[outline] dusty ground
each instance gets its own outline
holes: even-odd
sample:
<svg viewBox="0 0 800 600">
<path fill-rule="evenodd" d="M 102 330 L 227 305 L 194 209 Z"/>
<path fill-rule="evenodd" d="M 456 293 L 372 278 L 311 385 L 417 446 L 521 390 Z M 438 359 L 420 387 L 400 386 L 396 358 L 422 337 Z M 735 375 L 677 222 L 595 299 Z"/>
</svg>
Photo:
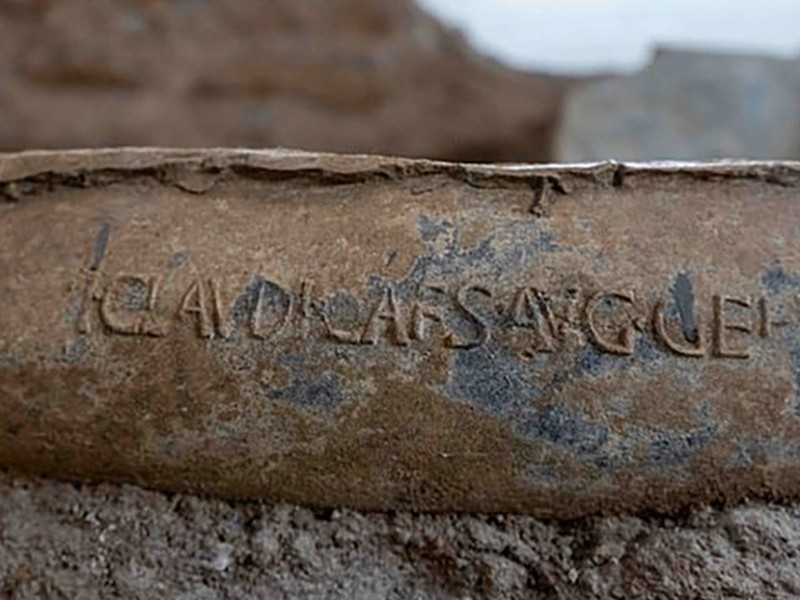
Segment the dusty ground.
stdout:
<svg viewBox="0 0 800 600">
<path fill-rule="evenodd" d="M 800 508 L 749 504 L 726 510 L 702 509 L 675 520 L 657 517 L 592 519 L 576 523 L 548 523 L 525 517 L 388 514 L 363 514 L 346 510 L 315 513 L 305 508 L 247 503 L 236 504 L 182 495 L 166 495 L 129 486 L 80 486 L 43 480 L 18 479 L 0 474 L 0 592 L 4 598 L 399 598 L 592 598 L 596 597 L 743 598 L 785 598 L 800 595 Z"/>
</svg>

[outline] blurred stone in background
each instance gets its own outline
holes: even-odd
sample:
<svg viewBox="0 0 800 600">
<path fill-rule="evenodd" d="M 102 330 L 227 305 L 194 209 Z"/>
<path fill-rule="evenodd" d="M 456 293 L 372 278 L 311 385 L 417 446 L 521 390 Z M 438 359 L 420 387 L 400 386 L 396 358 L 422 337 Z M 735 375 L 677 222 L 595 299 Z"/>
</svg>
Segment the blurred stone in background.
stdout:
<svg viewBox="0 0 800 600">
<path fill-rule="evenodd" d="M 110 2 L 99 0 L 0 0 L 0 150 L 134 145 L 286 147 L 347 152 L 372 152 L 460 160 L 551 160 L 558 105 L 568 80 L 513 71 L 474 54 L 458 34 L 441 25 L 410 0 L 294 0 L 290 2 L 182 0 L 167 2 L 136 0 Z"/>
<path fill-rule="evenodd" d="M 774 159 L 800 158 L 800 60 L 673 50 L 658 51 L 652 66 L 631 77 L 611 78 L 585 86 L 573 92 L 566 103 L 557 143 L 556 155 L 561 161 L 669 159 L 702 159 L 736 157 Z"/>
<path fill-rule="evenodd" d="M 292 147 L 313 150 L 380 153 L 466 161 L 561 161 L 605 159 L 795 158 L 800 157 L 800 60 L 662 50 L 650 67 L 633 77 L 585 77 L 544 75 L 510 69 L 473 51 L 464 39 L 409 0 L 295 0 L 288 2 L 253 0 L 122 0 L 0 0 L 0 150 L 139 145 L 185 147 Z"/>
</svg>

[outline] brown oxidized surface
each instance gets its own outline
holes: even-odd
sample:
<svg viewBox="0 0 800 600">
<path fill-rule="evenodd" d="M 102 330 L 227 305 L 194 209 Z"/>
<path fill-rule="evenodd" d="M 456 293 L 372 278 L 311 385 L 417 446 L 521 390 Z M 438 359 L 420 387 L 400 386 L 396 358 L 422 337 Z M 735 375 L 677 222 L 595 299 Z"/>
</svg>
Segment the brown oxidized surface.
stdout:
<svg viewBox="0 0 800 600">
<path fill-rule="evenodd" d="M 0 159 L 0 465 L 75 479 L 131 481 L 164 489 L 372 509 L 516 511 L 563 518 L 597 511 L 672 510 L 693 502 L 798 495 L 800 479 L 800 164 L 630 165 L 603 164 L 577 167 L 480 166 L 286 152 L 123 150 L 9 155 Z"/>
</svg>

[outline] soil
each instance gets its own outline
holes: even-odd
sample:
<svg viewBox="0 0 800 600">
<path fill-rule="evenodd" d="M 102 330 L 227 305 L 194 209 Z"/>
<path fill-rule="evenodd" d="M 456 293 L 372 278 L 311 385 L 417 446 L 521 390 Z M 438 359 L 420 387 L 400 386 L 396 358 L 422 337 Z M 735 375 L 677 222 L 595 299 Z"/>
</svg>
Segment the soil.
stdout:
<svg viewBox="0 0 800 600">
<path fill-rule="evenodd" d="M 764 504 L 746 504 L 728 510 L 705 508 L 677 517 L 608 517 L 569 522 L 546 522 L 523 516 L 480 516 L 402 513 L 374 514 L 343 510 L 316 512 L 295 506 L 227 502 L 182 494 L 169 495 L 128 486 L 72 484 L 0 474 L 0 594 L 5 598 L 258 598 L 395 599 L 594 598 L 790 598 L 800 594 L 800 509 Z"/>
</svg>

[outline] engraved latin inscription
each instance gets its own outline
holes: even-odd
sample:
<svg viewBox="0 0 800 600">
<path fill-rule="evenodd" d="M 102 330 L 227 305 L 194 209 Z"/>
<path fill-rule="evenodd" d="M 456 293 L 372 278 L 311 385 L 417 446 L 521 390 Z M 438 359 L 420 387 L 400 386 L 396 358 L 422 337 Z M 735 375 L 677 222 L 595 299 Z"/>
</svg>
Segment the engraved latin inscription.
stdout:
<svg viewBox="0 0 800 600">
<path fill-rule="evenodd" d="M 379 336 L 379 328 L 383 325 L 391 329 L 391 334 L 395 343 L 401 346 L 407 346 L 410 342 L 404 312 L 399 305 L 394 287 L 388 286 L 383 291 L 381 299 L 375 306 L 361 336 L 361 342 L 367 344 L 374 344 L 378 342 Z"/>
<path fill-rule="evenodd" d="M 535 351 L 550 353 L 554 351 L 558 333 L 558 327 L 555 315 L 551 306 L 550 300 L 544 292 L 536 288 L 528 287 L 519 289 L 514 298 L 512 308 L 512 318 L 515 325 L 522 327 L 531 327 L 535 332 L 536 339 L 533 347 Z"/>
<path fill-rule="evenodd" d="M 195 279 L 189 286 L 183 296 L 179 311 L 179 315 L 183 319 L 194 323 L 200 336 L 204 338 L 209 338 L 213 337 L 215 331 L 212 315 L 210 311 L 205 286 L 201 279 Z"/>
<path fill-rule="evenodd" d="M 110 273 L 102 268 L 109 232 L 105 227 L 100 233 L 91 262 L 84 276 L 86 282 L 76 325 L 79 333 L 156 337 L 170 336 L 180 329 L 205 340 L 232 339 L 266 343 L 292 336 L 308 342 L 353 344 L 366 347 L 387 346 L 402 348 L 433 345 L 453 351 L 466 351 L 496 339 L 496 343 L 516 348 L 522 358 L 555 353 L 589 343 L 605 354 L 627 357 L 635 356 L 638 341 L 645 335 L 670 355 L 686 358 L 748 359 L 755 345 L 769 339 L 776 329 L 796 323 L 799 299 L 719 291 L 696 303 L 687 274 L 679 274 L 675 288 L 665 285 L 663 290 L 554 288 L 548 290 L 535 281 L 520 281 L 518 285 L 499 287 L 483 281 L 421 282 L 386 281 L 369 287 L 369 293 L 323 289 L 307 278 L 286 286 L 257 273 L 245 281 L 227 277 L 194 276 L 180 279 L 160 273 Z"/>
<path fill-rule="evenodd" d="M 589 299 L 586 310 L 586 320 L 593 342 L 602 350 L 610 354 L 625 355 L 633 354 L 634 350 L 633 331 L 634 320 L 623 324 L 613 336 L 603 332 L 596 318 L 596 314 L 601 303 L 605 301 L 614 301 L 618 304 L 635 306 L 635 296 L 633 291 L 612 291 L 610 292 L 600 292 L 595 294 Z"/>
<path fill-rule="evenodd" d="M 749 351 L 744 346 L 734 346 L 735 342 L 731 339 L 733 332 L 741 332 L 748 335 L 752 332 L 751 325 L 744 322 L 731 322 L 727 312 L 729 307 L 737 307 L 749 309 L 753 306 L 749 298 L 737 298 L 718 294 L 713 297 L 714 332 L 713 341 L 715 355 L 719 357 L 737 358 L 744 359 L 749 357 Z"/>
<path fill-rule="evenodd" d="M 770 337 L 776 328 L 793 323 L 784 305 L 777 310 L 764 295 L 755 301 L 748 295 L 715 294 L 692 315 L 692 330 L 683 326 L 682 316 L 670 307 L 670 293 L 655 294 L 623 289 L 588 291 L 579 289 L 545 290 L 533 283 L 502 292 L 482 282 L 469 282 L 456 285 L 426 284 L 404 289 L 400 282 L 387 282 L 376 294 L 360 296 L 322 290 L 308 279 L 295 286 L 282 286 L 260 275 L 238 286 L 222 278 L 196 277 L 182 283 L 182 289 L 170 289 L 162 275 L 121 273 L 93 279 L 87 295 L 91 308 L 80 313 L 77 325 L 79 333 L 98 332 L 97 325 L 107 334 L 156 337 L 167 336 L 179 328 L 189 329 L 202 339 L 247 338 L 265 343 L 288 335 L 322 342 L 405 348 L 414 345 L 436 344 L 454 351 L 466 350 L 487 344 L 495 336 L 501 344 L 509 336 L 525 339 L 524 355 L 557 353 L 570 338 L 583 339 L 604 353 L 624 357 L 634 355 L 638 338 L 648 336 L 666 351 L 678 357 L 693 358 L 748 359 L 753 345 Z M 165 297 L 180 299 L 167 303 Z"/>
<path fill-rule="evenodd" d="M 696 338 L 694 342 L 684 339 L 678 339 L 684 337 L 683 333 L 676 335 L 669 333 L 665 319 L 665 300 L 659 299 L 656 304 L 654 310 L 654 332 L 657 338 L 670 350 L 677 355 L 691 357 L 703 357 L 706 353 L 703 329 L 699 326 L 696 331 Z"/>
<path fill-rule="evenodd" d="M 116 333 L 136 335 L 161 336 L 165 334 L 165 328 L 155 317 L 155 310 L 158 299 L 160 276 L 145 276 L 129 274 L 119 274 L 112 279 L 104 294 L 100 295 L 100 302 L 99 311 L 104 324 L 112 331 Z"/>
</svg>

